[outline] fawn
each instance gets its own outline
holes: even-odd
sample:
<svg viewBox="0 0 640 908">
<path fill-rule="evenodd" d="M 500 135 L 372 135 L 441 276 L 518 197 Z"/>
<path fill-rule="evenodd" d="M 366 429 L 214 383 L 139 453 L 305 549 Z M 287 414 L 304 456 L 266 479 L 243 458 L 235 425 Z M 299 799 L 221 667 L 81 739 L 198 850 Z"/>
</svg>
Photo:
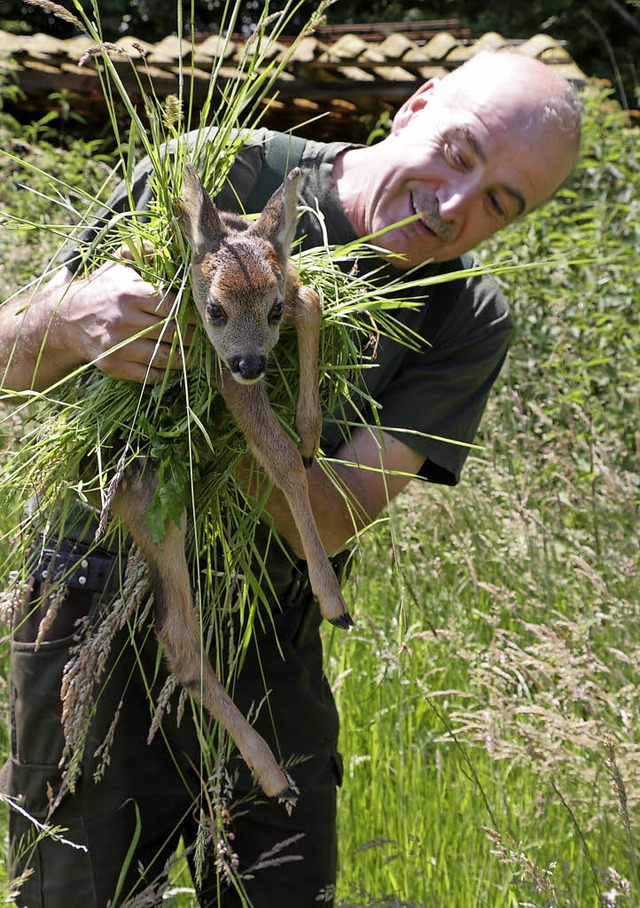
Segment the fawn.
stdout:
<svg viewBox="0 0 640 908">
<path fill-rule="evenodd" d="M 323 547 L 310 506 L 305 465 L 313 461 L 320 439 L 321 413 L 318 387 L 318 356 L 321 309 L 320 297 L 310 288 L 300 286 L 296 270 L 288 257 L 296 228 L 298 169 L 293 170 L 267 203 L 259 219 L 253 223 L 233 214 L 219 213 L 193 165 L 186 165 L 182 198 L 175 204 L 175 213 L 192 253 L 192 293 L 204 327 L 219 360 L 218 387 L 226 406 L 245 435 L 254 456 L 284 494 L 296 524 L 308 564 L 310 582 L 324 618 L 345 629 L 352 625 L 338 582 Z M 121 517 L 147 561 L 154 598 L 156 635 L 163 646 L 170 670 L 191 695 L 200 698 L 209 712 L 229 733 L 266 794 L 293 803 L 296 794 L 263 738 L 251 727 L 218 680 L 208 659 L 202 660 L 199 628 L 192 602 L 190 581 L 185 552 L 185 518 L 179 524 L 167 519 L 163 540 L 154 543 L 145 516 L 159 480 L 148 462 L 128 467 L 111 503 L 112 511 Z M 300 451 L 280 424 L 270 406 L 263 378 L 269 353 L 278 340 L 280 325 L 292 321 L 297 332 L 300 377 L 295 426 L 300 438 Z"/>
</svg>

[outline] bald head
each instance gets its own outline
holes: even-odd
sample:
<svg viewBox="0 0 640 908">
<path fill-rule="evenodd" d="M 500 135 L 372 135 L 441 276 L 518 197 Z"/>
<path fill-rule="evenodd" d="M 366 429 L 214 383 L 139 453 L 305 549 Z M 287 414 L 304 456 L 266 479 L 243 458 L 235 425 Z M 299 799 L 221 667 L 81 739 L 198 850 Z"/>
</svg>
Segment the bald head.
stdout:
<svg viewBox="0 0 640 908">
<path fill-rule="evenodd" d="M 582 104 L 567 80 L 541 61 L 513 51 L 500 51 L 483 51 L 441 80 L 434 93 L 434 99 L 441 95 L 443 102 L 458 104 L 473 101 L 487 106 L 498 105 L 503 117 L 505 128 L 517 128 L 527 142 L 533 142 L 543 150 L 549 141 L 563 147 L 564 153 L 554 162 L 558 169 L 549 196 L 564 182 L 575 165 L 580 150 Z"/>
<path fill-rule="evenodd" d="M 442 261 L 458 257 L 549 199 L 570 175 L 578 155 L 580 139 L 580 105 L 569 84 L 543 63 L 513 52 L 482 53 L 441 80 L 428 80 L 396 112 L 389 137 L 371 146 L 346 151 L 337 161 L 333 172 L 343 208 L 359 236 L 375 235 L 377 245 L 391 254 L 396 267 L 410 267 L 429 260 Z"/>
</svg>

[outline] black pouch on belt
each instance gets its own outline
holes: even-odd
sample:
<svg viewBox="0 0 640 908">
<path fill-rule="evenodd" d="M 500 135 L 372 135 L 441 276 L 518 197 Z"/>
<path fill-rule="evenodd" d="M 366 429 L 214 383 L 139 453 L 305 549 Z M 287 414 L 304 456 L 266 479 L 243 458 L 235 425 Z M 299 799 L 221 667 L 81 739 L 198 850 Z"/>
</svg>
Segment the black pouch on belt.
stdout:
<svg viewBox="0 0 640 908">
<path fill-rule="evenodd" d="M 119 589 L 125 560 L 118 554 L 71 540 L 60 540 L 53 546 L 41 544 L 33 549 L 27 560 L 27 573 L 33 580 L 32 590 L 23 605 L 13 616 L 13 637 L 16 642 L 31 643 L 36 640 L 43 619 L 47 616 L 47 628 L 40 642 L 49 642 L 70 637 L 78 630 L 78 621 L 87 616 L 96 598 L 113 598 Z"/>
</svg>

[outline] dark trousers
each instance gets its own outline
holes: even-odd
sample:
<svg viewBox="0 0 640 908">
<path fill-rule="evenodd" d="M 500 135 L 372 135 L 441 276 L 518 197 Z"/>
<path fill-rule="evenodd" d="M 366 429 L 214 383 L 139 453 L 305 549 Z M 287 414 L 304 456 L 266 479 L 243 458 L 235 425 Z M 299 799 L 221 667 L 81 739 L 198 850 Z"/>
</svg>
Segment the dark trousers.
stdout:
<svg viewBox="0 0 640 908">
<path fill-rule="evenodd" d="M 204 873 L 196 888 L 203 907 L 302 908 L 333 903 L 337 855 L 335 820 L 336 786 L 341 780 L 341 762 L 337 749 L 338 717 L 323 671 L 318 609 L 305 583 L 293 580 L 298 589 L 287 606 L 255 633 L 233 691 L 234 700 L 267 739 L 299 789 L 299 799 L 290 817 L 284 806 L 260 793 L 242 761 L 231 753 L 221 783 L 225 808 L 216 810 L 216 795 L 202 790 L 216 767 L 205 737 L 216 733 L 205 716 L 198 722 L 198 706 L 189 700 L 178 723 L 178 691 L 151 744 L 146 743 L 154 701 L 167 677 L 151 627 L 138 629 L 133 642 L 129 625 L 115 638 L 95 703 L 79 779 L 73 794 L 67 792 L 49 817 L 49 806 L 60 785 L 59 761 L 63 750 L 60 691 L 62 675 L 73 639 L 73 620 L 84 614 L 97 615 L 107 597 L 72 588 L 45 642 L 36 652 L 33 639 L 42 607 L 30 623 L 20 623 L 13 640 L 11 678 L 12 755 L 4 773 L 7 791 L 35 819 L 63 829 L 61 836 L 81 849 L 49 836 L 37 838 L 33 823 L 15 810 L 10 811 L 10 856 L 13 876 L 30 867 L 32 872 L 23 885 L 16 904 L 30 908 L 104 908 L 108 905 L 161 905 L 167 867 L 181 837 L 192 865 Z M 119 716 L 112 738 L 108 765 L 98 781 L 94 777 L 101 763 L 99 747 L 109 735 L 116 712 Z M 36 583 L 25 614 L 39 601 L 41 586 Z M 196 842 L 199 817 L 209 824 Z"/>
</svg>

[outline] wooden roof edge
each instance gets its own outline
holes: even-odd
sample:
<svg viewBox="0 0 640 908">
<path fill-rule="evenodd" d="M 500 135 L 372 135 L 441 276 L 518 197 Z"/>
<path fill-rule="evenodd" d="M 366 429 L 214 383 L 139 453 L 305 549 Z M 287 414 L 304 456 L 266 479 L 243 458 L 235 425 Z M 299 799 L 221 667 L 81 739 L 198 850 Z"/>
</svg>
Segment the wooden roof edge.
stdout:
<svg viewBox="0 0 640 908">
<path fill-rule="evenodd" d="M 512 48 L 537 58 L 554 67 L 573 83 L 584 84 L 587 78 L 570 56 L 563 42 L 542 33 L 527 39 L 507 39 L 496 33 L 486 33 L 471 43 L 456 38 L 450 32 L 440 32 L 423 45 L 418 45 L 413 38 L 395 32 L 396 42 L 390 32 L 382 43 L 370 44 L 356 34 L 349 39 L 354 50 L 353 55 L 331 51 L 332 45 L 323 45 L 314 38 L 299 57 L 293 55 L 276 86 L 291 96 L 297 92 L 300 97 L 311 91 L 324 97 L 331 89 L 352 97 L 368 92 L 376 92 L 381 100 L 414 90 L 416 82 L 423 80 L 425 72 L 437 69 L 441 72 L 451 71 L 485 47 Z M 58 71 L 59 83 L 53 91 L 64 87 L 64 79 L 87 51 L 87 41 L 82 36 L 61 41 L 42 34 L 19 36 L 0 31 L 0 70 L 9 71 L 18 82 L 22 81 L 26 90 L 40 96 L 45 90 L 45 81 L 40 87 L 29 73 L 38 70 L 54 75 Z M 128 66 L 132 71 L 143 65 L 172 77 L 186 49 L 191 54 L 191 41 L 180 42 L 176 36 L 169 36 L 154 45 L 140 41 L 133 36 L 124 36 L 118 43 L 117 66 Z M 208 59 L 214 60 L 219 41 L 203 35 L 194 48 L 194 81 L 208 81 Z M 224 64 L 232 70 L 238 44 L 224 40 Z M 335 44 L 345 48 L 349 33 L 346 29 Z M 87 62 L 77 75 L 86 75 L 95 68 Z M 383 74 L 394 84 L 386 87 Z M 363 83 L 360 87 L 351 84 L 355 78 Z"/>
</svg>

